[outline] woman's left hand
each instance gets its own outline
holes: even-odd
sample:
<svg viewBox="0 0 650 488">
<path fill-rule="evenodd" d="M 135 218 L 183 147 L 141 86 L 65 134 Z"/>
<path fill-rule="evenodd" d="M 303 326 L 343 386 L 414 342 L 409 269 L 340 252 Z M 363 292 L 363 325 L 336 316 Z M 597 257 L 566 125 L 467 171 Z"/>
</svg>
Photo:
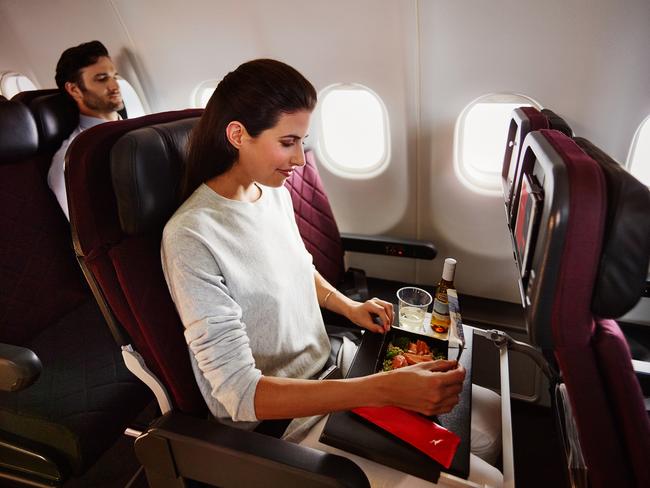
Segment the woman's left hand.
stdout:
<svg viewBox="0 0 650 488">
<path fill-rule="evenodd" d="M 373 298 L 364 302 L 354 302 L 350 305 L 346 315 L 349 320 L 361 327 L 377 333 L 386 333 L 390 328 L 394 317 L 393 304 L 376 298 Z"/>
</svg>

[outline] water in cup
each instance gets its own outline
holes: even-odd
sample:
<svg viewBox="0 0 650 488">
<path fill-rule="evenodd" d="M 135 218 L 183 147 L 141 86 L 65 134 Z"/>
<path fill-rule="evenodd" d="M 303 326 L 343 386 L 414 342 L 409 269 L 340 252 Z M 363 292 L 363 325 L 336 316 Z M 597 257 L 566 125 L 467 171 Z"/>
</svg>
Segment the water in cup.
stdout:
<svg viewBox="0 0 650 488">
<path fill-rule="evenodd" d="M 415 332 L 421 333 L 423 328 L 423 321 L 428 308 L 432 301 L 431 295 L 425 290 L 415 287 L 403 287 L 397 291 L 399 327 Z"/>
<path fill-rule="evenodd" d="M 410 306 L 401 306 L 399 312 L 399 323 L 401 327 L 411 330 L 415 331 L 419 331 L 421 330 L 425 314 L 425 310 L 421 308 Z"/>
</svg>

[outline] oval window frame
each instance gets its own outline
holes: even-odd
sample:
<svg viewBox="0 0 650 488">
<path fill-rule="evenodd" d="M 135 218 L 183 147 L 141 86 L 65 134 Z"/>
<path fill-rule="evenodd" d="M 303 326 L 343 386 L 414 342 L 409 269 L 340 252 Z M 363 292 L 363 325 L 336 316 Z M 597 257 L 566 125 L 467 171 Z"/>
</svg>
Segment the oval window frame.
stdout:
<svg viewBox="0 0 650 488">
<path fill-rule="evenodd" d="M 371 179 L 381 174 L 388 168 L 391 158 L 391 141 L 390 122 L 387 108 L 383 100 L 374 90 L 360 83 L 335 83 L 323 88 L 318 95 L 319 102 L 314 112 L 312 123 L 312 130 L 316 137 L 314 148 L 319 161 L 330 172 L 340 177 L 350 179 Z M 382 115 L 384 146 L 383 154 L 376 163 L 363 168 L 353 168 L 340 164 L 328 152 L 324 143 L 324 133 L 322 117 L 322 103 L 326 98 L 328 94 L 337 90 L 361 90 L 371 95 L 377 102 Z"/>
<path fill-rule="evenodd" d="M 207 102 L 216 88 L 220 81 L 216 79 L 209 79 L 201 82 L 195 87 L 190 98 L 190 105 L 195 108 L 204 108 L 207 106 Z M 210 95 L 204 104 L 201 103 L 202 93 L 207 89 L 211 89 Z"/>
<path fill-rule="evenodd" d="M 140 96 L 131 83 L 122 76 L 118 76 L 118 82 L 127 114 L 129 118 L 135 118 L 147 115 L 146 109 Z M 135 108 L 136 114 L 133 113 Z M 128 92 L 128 96 L 124 95 Z"/>
<path fill-rule="evenodd" d="M 28 76 L 22 73 L 14 71 L 4 71 L 0 73 L 0 94 L 6 98 L 10 99 L 18 93 L 25 91 L 38 90 L 38 85 Z M 7 94 L 8 89 L 5 85 L 15 78 L 21 78 L 19 77 L 25 78 L 33 87 L 25 90 L 17 90 L 19 89 L 17 82 L 15 82 L 16 90 L 9 90 L 13 92 L 9 97 Z"/>
<path fill-rule="evenodd" d="M 477 168 L 470 162 L 463 161 L 463 138 L 467 117 L 473 108 L 480 103 L 503 103 L 514 104 L 521 103 L 521 106 L 531 106 L 540 110 L 544 107 L 532 97 L 520 93 L 510 92 L 495 92 L 479 96 L 466 105 L 457 117 L 454 131 L 453 154 L 453 165 L 456 176 L 465 187 L 478 194 L 497 197 L 502 195 L 501 168 L 499 167 L 494 171 L 488 171 Z M 504 151 L 507 137 L 507 127 L 504 131 Z M 502 156 L 497 160 L 502 163 Z"/>
<path fill-rule="evenodd" d="M 636 130 L 629 149 L 625 164 L 625 167 L 627 171 L 644 184 L 650 188 L 650 177 L 648 177 L 648 182 L 641 179 L 635 174 L 633 166 L 636 161 L 634 161 L 636 154 L 638 144 L 641 138 L 641 135 L 644 130 L 647 131 L 650 137 L 650 114 L 643 119 L 643 120 L 639 125 Z M 650 144 L 650 141 L 645 143 Z"/>
</svg>

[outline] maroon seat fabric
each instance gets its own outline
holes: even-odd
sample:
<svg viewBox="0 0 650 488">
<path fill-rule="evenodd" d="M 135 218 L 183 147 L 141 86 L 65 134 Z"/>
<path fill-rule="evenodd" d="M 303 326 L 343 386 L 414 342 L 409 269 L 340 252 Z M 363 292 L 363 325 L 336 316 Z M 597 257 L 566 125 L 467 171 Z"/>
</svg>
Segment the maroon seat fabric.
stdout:
<svg viewBox="0 0 650 488">
<path fill-rule="evenodd" d="M 526 115 L 530 122 L 530 131 L 539 130 L 550 127 L 549 126 L 548 118 L 542 113 L 534 107 L 521 107 L 522 112 Z"/>
<path fill-rule="evenodd" d="M 344 252 L 339 231 L 335 220 L 319 174 L 315 164 L 315 159 L 313 151 L 306 151 L 305 156 L 305 166 L 295 169 L 292 177 L 285 184 L 289 190 L 293 201 L 294 212 L 299 230 L 307 249 L 312 256 L 316 268 L 327 281 L 335 285 L 342 282 L 344 274 L 344 263 L 343 258 Z"/>
<path fill-rule="evenodd" d="M 626 447 L 627 456 L 632 468 L 635 485 L 639 487 L 650 487 L 650 464 L 647 459 L 650 454 L 650 421 L 642 400 L 643 394 L 635 373 L 631 366 L 631 354 L 625 338 L 621 330 L 614 320 L 601 319 L 596 322 L 596 328 L 593 340 L 593 344 L 600 368 L 601 375 L 605 380 L 606 397 L 609 401 L 609 406 L 617 424 L 618 433 Z"/>
<path fill-rule="evenodd" d="M 554 351 L 570 398 L 591 487 L 645 486 L 642 481 L 647 479 L 647 462 L 644 472 L 635 472 L 633 466 L 639 454 L 636 450 L 648 445 L 647 414 L 643 420 L 643 401 L 625 341 L 615 322 L 597 321 L 590 308 L 601 254 L 607 205 L 607 196 L 604 176 L 598 164 L 588 156 L 569 138 L 556 130 L 542 130 L 541 134 L 564 161 L 568 184 L 568 220 L 561 253 L 558 277 L 552 304 L 551 324 Z M 632 419 L 638 423 L 637 435 L 646 436 L 643 440 L 631 443 L 628 437 Z"/>
<path fill-rule="evenodd" d="M 171 395 L 174 406 L 182 412 L 195 413 L 207 411 L 194 378 L 183 333 L 183 328 L 165 284 L 160 263 L 160 229 L 156 232 L 133 236 L 126 235 L 121 228 L 116 199 L 111 181 L 110 160 L 111 148 L 120 137 L 130 131 L 146 126 L 199 116 L 202 110 L 186 110 L 154 114 L 134 119 L 104 124 L 89 129 L 78 136 L 69 149 L 66 164 L 66 182 L 75 250 L 96 287 L 95 294 L 99 301 L 105 303 L 104 312 L 113 325 L 126 331 L 134 347 L 143 357 L 147 365 L 163 382 Z"/>
</svg>

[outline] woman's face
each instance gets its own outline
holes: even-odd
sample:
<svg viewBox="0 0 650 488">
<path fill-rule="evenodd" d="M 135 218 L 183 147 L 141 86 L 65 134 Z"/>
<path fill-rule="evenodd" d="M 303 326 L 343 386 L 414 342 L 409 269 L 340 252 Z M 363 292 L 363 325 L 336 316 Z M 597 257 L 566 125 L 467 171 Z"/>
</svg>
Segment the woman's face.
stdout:
<svg viewBox="0 0 650 488">
<path fill-rule="evenodd" d="M 292 113 L 282 114 L 275 126 L 262 132 L 256 138 L 244 133 L 236 165 L 243 176 L 250 180 L 266 186 L 275 187 L 281 186 L 292 173 L 293 169 L 305 164 L 303 143 L 309 127 L 311 111 L 302 110 Z"/>
</svg>

